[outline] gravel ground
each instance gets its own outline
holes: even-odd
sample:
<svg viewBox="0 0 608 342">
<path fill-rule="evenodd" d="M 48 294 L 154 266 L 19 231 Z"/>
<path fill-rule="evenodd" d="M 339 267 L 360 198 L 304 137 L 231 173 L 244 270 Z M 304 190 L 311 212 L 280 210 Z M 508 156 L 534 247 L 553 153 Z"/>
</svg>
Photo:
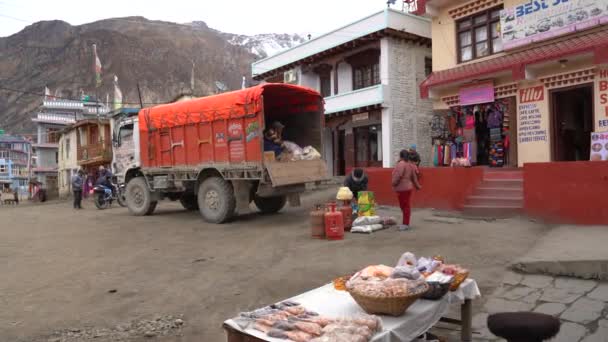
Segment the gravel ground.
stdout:
<svg viewBox="0 0 608 342">
<path fill-rule="evenodd" d="M 325 284 L 334 278 L 375 263 L 394 264 L 403 252 L 411 251 L 419 255 L 443 255 L 450 261 L 469 267 L 484 293 L 490 293 L 500 283 L 506 264 L 527 251 L 546 230 L 545 226 L 520 218 L 490 222 L 473 220 L 437 218 L 431 210 L 414 211 L 412 232 L 398 232 L 394 228 L 367 235 L 347 235 L 345 240 L 332 243 L 309 238 L 308 212 L 312 205 L 332 196 L 329 191 L 320 191 L 305 196 L 302 208 L 290 208 L 277 215 L 267 216 L 248 214 L 227 225 L 205 225 L 197 213 L 183 211 L 178 203 L 161 203 L 154 217 L 132 217 L 124 207 L 100 211 L 87 202 L 83 211 L 74 211 L 67 202 L 37 206 L 0 208 L 0 273 L 4 277 L 0 284 L 0 341 L 145 341 L 223 341 L 222 322 L 243 310 L 251 310 Z M 397 216 L 398 210 L 386 208 L 379 212 Z"/>
</svg>

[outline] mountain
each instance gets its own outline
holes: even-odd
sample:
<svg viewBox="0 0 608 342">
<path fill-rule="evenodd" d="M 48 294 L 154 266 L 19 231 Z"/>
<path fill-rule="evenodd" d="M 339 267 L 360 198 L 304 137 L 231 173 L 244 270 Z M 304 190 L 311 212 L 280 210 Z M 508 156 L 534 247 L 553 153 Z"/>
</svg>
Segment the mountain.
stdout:
<svg viewBox="0 0 608 342">
<path fill-rule="evenodd" d="M 137 106 L 138 101 L 137 84 L 139 83 L 145 105 L 167 102 L 180 93 L 192 91 L 197 96 L 213 94 L 216 90 L 215 81 L 221 81 L 230 89 L 240 89 L 243 76 L 250 77 L 250 66 L 253 61 L 304 41 L 300 36 L 275 34 L 247 36 L 224 33 L 210 28 L 203 22 L 184 24 L 148 20 L 142 17 L 126 17 L 103 20 L 75 27 L 63 21 L 44 21 L 30 25 L 20 32 L 8 37 L 0 38 L 0 88 L 8 88 L 22 91 L 17 92 L 0 89 L 0 128 L 16 133 L 31 132 L 34 126 L 30 119 L 30 113 L 41 105 L 44 89 L 47 85 L 52 93 L 65 98 L 77 98 L 82 91 L 105 100 L 108 93 L 111 99 L 113 92 L 112 80 L 117 74 L 125 106 Z M 97 51 L 103 67 L 102 84 L 99 88 L 94 88 L 93 58 L 92 44 L 97 44 Z M 193 79 L 194 89 L 190 90 Z"/>
<path fill-rule="evenodd" d="M 230 44 L 243 47 L 253 54 L 261 58 L 265 58 L 300 44 L 307 40 L 300 35 L 296 34 L 260 34 L 251 36 L 225 33 L 221 34 Z"/>
</svg>

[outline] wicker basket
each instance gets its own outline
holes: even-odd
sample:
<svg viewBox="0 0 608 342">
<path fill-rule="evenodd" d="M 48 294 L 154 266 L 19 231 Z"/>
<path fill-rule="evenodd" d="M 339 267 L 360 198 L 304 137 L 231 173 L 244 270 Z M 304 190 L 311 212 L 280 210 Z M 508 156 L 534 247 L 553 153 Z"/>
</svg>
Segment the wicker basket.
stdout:
<svg viewBox="0 0 608 342">
<path fill-rule="evenodd" d="M 469 274 L 469 272 L 465 272 L 461 273 L 456 273 L 458 274 L 454 275 L 454 278 L 450 287 L 450 291 L 456 291 L 463 282 L 468 278 Z"/>
<path fill-rule="evenodd" d="M 446 294 L 450 291 L 451 286 L 452 282 L 445 283 L 433 282 L 426 282 L 429 286 L 429 290 L 422 296 L 423 299 L 432 300 L 438 300 L 440 299 Z"/>
<path fill-rule="evenodd" d="M 424 284 L 426 285 L 416 293 L 401 297 L 371 297 L 362 295 L 350 290 L 349 291 L 350 294 L 357 303 L 363 310 L 369 314 L 376 314 L 396 316 L 402 316 L 411 305 L 428 291 L 428 284 Z"/>
</svg>

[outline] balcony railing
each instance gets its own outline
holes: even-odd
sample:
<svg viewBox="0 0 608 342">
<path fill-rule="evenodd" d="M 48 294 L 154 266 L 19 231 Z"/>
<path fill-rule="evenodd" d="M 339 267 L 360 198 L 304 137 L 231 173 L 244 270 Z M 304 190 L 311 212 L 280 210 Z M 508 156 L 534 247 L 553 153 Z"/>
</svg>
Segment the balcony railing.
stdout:
<svg viewBox="0 0 608 342">
<path fill-rule="evenodd" d="M 111 141 L 102 141 L 94 144 L 90 144 L 83 146 L 79 146 L 77 149 L 77 153 L 78 163 L 81 165 L 99 162 L 111 162 L 112 156 Z"/>
<path fill-rule="evenodd" d="M 325 98 L 325 113 L 330 114 L 357 108 L 374 105 L 381 104 L 385 101 L 384 96 L 383 87 L 381 84 L 365 88 L 328 97 Z"/>
</svg>

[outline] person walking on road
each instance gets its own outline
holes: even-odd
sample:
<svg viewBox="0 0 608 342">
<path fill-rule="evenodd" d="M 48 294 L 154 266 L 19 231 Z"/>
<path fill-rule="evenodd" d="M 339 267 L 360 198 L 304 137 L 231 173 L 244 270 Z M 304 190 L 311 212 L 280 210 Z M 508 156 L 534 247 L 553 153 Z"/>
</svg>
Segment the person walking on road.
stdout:
<svg viewBox="0 0 608 342">
<path fill-rule="evenodd" d="M 82 170 L 78 170 L 75 175 L 72 176 L 71 183 L 73 192 L 74 200 L 74 204 L 73 202 L 74 209 L 82 209 L 81 203 L 82 201 L 83 179 L 83 174 L 84 174 Z"/>
<path fill-rule="evenodd" d="M 421 191 L 421 188 L 416 171 L 416 166 L 410 162 L 409 154 L 407 150 L 402 150 L 400 153 L 400 159 L 393 171 L 392 176 L 392 182 L 393 190 L 396 192 L 403 217 L 402 225 L 399 228 L 400 231 L 410 230 L 411 206 L 411 199 L 414 188 Z"/>
</svg>

